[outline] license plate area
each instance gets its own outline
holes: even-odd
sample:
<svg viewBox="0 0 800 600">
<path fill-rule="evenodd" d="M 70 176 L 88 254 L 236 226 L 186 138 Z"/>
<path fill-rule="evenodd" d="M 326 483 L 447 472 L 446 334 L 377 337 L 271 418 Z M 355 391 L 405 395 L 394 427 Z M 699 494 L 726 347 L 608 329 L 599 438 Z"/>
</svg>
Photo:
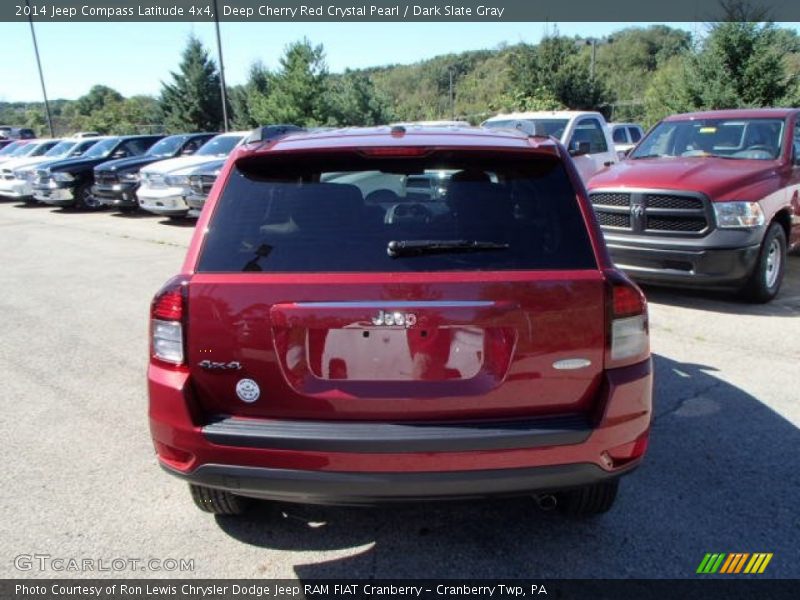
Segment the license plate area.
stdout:
<svg viewBox="0 0 800 600">
<path fill-rule="evenodd" d="M 412 329 L 367 327 L 323 330 L 314 329 L 307 331 L 308 364 L 312 375 L 323 380 L 376 381 L 446 381 L 470 379 L 478 375 L 484 365 L 485 349 L 485 331 L 477 327 L 453 327 Z"/>
</svg>

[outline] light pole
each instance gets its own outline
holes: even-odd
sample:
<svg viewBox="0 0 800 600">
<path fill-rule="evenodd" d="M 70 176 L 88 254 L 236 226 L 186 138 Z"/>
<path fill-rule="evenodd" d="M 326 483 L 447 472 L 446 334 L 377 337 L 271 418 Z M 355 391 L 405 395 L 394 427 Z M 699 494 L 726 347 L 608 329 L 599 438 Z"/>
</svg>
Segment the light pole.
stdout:
<svg viewBox="0 0 800 600">
<path fill-rule="evenodd" d="M 454 91 L 453 88 L 453 71 L 451 66 L 449 69 L 449 97 L 451 113 L 451 120 L 455 121 Z"/>
<path fill-rule="evenodd" d="M 216 36 L 218 51 L 218 57 L 220 69 L 220 89 L 223 117 L 223 129 L 226 133 L 229 129 L 227 109 L 227 100 L 223 57 L 221 41 L 219 19 L 219 13 L 217 5 L 217 0 L 214 0 L 214 13 Z"/>
<path fill-rule="evenodd" d="M 613 43 L 614 39 L 609 37 L 607 38 L 598 39 L 596 38 L 588 38 L 583 41 L 584 45 L 591 45 L 590 75 L 592 81 L 595 77 L 596 51 L 596 47 L 599 45 L 604 45 Z"/>
<path fill-rule="evenodd" d="M 26 5 L 29 10 L 29 22 L 38 70 L 44 101 L 45 111 L 49 130 L 51 138 L 54 137 L 54 133 L 51 114 L 48 100 L 46 90 L 37 42 L 32 19 L 32 11 L 30 9 L 30 0 L 26 0 Z"/>
</svg>

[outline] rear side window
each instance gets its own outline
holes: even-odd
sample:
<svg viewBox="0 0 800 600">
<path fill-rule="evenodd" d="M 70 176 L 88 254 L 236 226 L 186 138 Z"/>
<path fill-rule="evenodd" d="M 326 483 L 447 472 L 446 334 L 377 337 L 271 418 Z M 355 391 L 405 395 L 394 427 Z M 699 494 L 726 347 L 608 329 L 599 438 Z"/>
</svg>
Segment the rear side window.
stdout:
<svg viewBox="0 0 800 600">
<path fill-rule="evenodd" d="M 575 192 L 561 163 L 556 158 L 514 155 L 510 158 L 487 158 L 492 152 L 468 153 L 447 151 L 422 158 L 372 158 L 349 152 L 332 157 L 275 155 L 241 160 L 231 172 L 211 219 L 197 268 L 198 272 L 387 272 L 488 270 L 595 269 L 596 262 Z M 388 251 L 399 245 L 413 250 L 399 254 Z"/>
<path fill-rule="evenodd" d="M 627 143 L 626 133 L 624 127 L 618 127 L 613 130 L 613 142 L 622 144 Z"/>
</svg>

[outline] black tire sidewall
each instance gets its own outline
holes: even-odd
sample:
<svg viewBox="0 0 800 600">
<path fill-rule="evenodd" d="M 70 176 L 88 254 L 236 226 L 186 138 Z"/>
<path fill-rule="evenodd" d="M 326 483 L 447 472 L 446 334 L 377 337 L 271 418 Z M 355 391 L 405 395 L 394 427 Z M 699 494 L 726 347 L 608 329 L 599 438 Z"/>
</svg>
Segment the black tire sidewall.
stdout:
<svg viewBox="0 0 800 600">
<path fill-rule="evenodd" d="M 760 248 L 758 262 L 747 287 L 746 293 L 752 300 L 760 302 L 767 302 L 776 296 L 780 288 L 785 272 L 787 249 L 786 236 L 781 224 L 773 222 L 769 227 Z M 776 238 L 779 240 L 780 257 L 779 262 L 779 271 L 772 287 L 766 285 L 765 276 L 769 247 Z"/>
<path fill-rule="evenodd" d="M 74 206 L 77 210 L 84 210 L 95 211 L 101 209 L 100 205 L 93 206 L 86 204 L 84 196 L 91 193 L 91 183 L 87 182 L 78 185 L 75 189 L 74 195 L 75 199 Z"/>
</svg>

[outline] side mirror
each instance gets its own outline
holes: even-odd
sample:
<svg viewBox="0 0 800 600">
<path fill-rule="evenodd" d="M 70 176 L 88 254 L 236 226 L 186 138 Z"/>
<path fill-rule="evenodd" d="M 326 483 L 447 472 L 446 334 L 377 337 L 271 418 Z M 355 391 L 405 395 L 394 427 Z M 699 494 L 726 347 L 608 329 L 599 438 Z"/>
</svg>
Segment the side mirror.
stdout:
<svg viewBox="0 0 800 600">
<path fill-rule="evenodd" d="M 195 153 L 196 149 L 197 148 L 186 148 L 181 152 L 182 156 L 189 156 Z"/>
<path fill-rule="evenodd" d="M 574 141 L 570 144 L 569 151 L 570 156 L 576 156 L 585 155 L 590 153 L 590 143 L 585 141 Z"/>
<path fill-rule="evenodd" d="M 127 151 L 123 150 L 117 150 L 112 154 L 112 158 L 116 159 L 123 158 L 127 157 L 128 155 Z"/>
</svg>

